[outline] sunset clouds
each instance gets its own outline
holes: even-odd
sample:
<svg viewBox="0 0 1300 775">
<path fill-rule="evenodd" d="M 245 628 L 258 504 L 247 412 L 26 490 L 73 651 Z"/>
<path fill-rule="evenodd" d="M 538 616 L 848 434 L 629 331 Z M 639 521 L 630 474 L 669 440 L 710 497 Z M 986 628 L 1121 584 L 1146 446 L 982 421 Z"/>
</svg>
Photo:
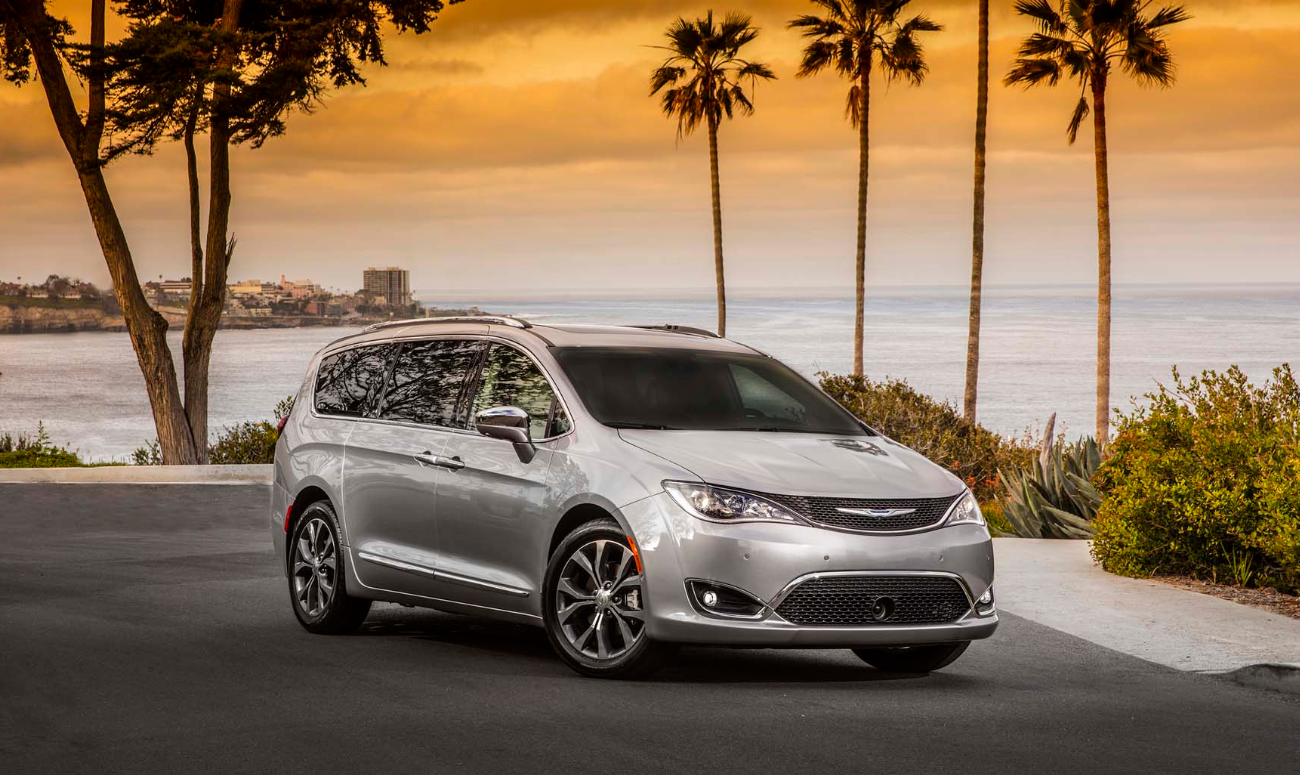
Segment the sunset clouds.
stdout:
<svg viewBox="0 0 1300 775">
<path fill-rule="evenodd" d="M 236 154 L 233 232 L 240 238 L 233 277 L 308 276 L 327 284 L 354 287 L 362 265 L 392 262 L 410 266 L 416 288 L 479 288 L 510 275 L 520 288 L 607 287 L 626 284 L 707 287 L 711 276 L 707 154 L 701 137 L 675 143 L 674 126 L 647 96 L 647 73 L 662 57 L 653 47 L 674 15 L 700 13 L 708 4 L 670 0 L 632 2 L 468 0 L 447 10 L 431 35 L 388 39 L 388 68 L 369 70 L 369 86 L 333 93 L 314 115 L 291 117 L 287 136 Z M 1167 92 L 1116 82 L 1110 106 L 1117 282 L 1300 280 L 1300 46 L 1300 2 L 1192 2 L 1195 19 L 1169 34 L 1179 65 L 1179 85 Z M 851 281 L 856 146 L 842 113 L 845 84 L 831 76 L 795 80 L 800 40 L 783 25 L 807 5 L 793 0 L 753 0 L 728 6 L 752 12 L 762 31 L 752 56 L 773 66 L 780 80 L 758 86 L 755 116 L 728 123 L 721 132 L 723 208 L 731 281 L 738 286 L 844 286 Z M 947 27 L 927 38 L 931 75 L 921 89 L 895 85 L 874 92 L 868 282 L 962 284 L 967 272 L 974 95 L 974 2 L 915 0 L 913 5 Z M 1069 148 L 1064 131 L 1076 95 L 1070 86 L 1027 93 L 994 85 L 991 104 L 987 274 L 989 283 L 1089 281 L 1094 274 L 1095 242 L 1090 134 Z M 81 196 L 38 87 L 0 86 L 0 277 L 54 270 L 106 279 Z M 144 276 L 184 274 L 187 266 L 183 162 L 171 146 L 151 158 L 125 158 L 110 167 L 110 182 Z M 995 78 L 1005 72 L 1030 24 L 1012 15 L 1009 2 L 994 2 L 992 59 Z M 82 3 L 63 3 L 77 24 Z"/>
</svg>

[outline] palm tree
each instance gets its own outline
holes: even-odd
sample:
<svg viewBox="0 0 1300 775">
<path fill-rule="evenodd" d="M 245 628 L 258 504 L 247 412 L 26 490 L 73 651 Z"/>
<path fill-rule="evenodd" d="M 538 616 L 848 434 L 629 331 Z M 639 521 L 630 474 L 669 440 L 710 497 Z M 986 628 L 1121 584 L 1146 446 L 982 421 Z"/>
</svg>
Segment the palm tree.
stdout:
<svg viewBox="0 0 1300 775">
<path fill-rule="evenodd" d="M 965 417 L 973 423 L 977 418 L 977 403 L 982 292 L 982 279 L 984 256 L 985 201 L 986 144 L 989 86 L 989 0 L 978 0 L 978 54 L 977 101 L 975 140 L 974 199 L 971 278 L 968 331 L 968 341 L 963 408 Z"/>
<path fill-rule="evenodd" d="M 1176 78 L 1171 51 L 1163 37 L 1165 27 L 1192 18 L 1182 6 L 1168 6 L 1148 15 L 1149 0 L 1061 0 L 1059 10 L 1048 0 L 1017 0 L 1016 11 L 1035 20 L 1040 30 L 1025 39 L 1005 84 L 1056 85 L 1064 74 L 1076 82 L 1082 92 L 1067 129 L 1068 141 L 1073 144 L 1084 119 L 1093 116 L 1099 247 L 1096 415 L 1096 438 L 1103 445 L 1109 437 L 1109 405 L 1111 306 L 1111 238 L 1105 93 L 1113 64 L 1142 84 L 1169 87 Z"/>
<path fill-rule="evenodd" d="M 803 15 L 790 22 L 788 27 L 801 30 L 807 40 L 797 77 L 808 77 L 830 67 L 853 82 L 847 96 L 846 113 L 852 125 L 859 130 L 858 226 L 856 250 L 856 303 L 854 361 L 854 375 L 863 374 L 863 350 L 865 291 L 864 282 L 869 149 L 868 136 L 871 74 L 877 64 L 888 81 L 904 80 L 919 86 L 928 71 L 923 49 L 916 36 L 919 32 L 941 30 L 941 26 L 920 14 L 900 23 L 899 18 L 911 0 L 811 0 L 824 12 L 824 16 Z"/>
<path fill-rule="evenodd" d="M 709 137 L 718 335 L 726 336 L 726 309 L 717 132 L 723 118 L 732 118 L 735 113 L 751 115 L 755 107 L 741 84 L 748 78 L 752 90 L 759 78 L 769 80 L 777 77 L 767 65 L 739 58 L 740 50 L 757 37 L 758 29 L 751 25 L 751 16 L 730 12 L 716 25 L 711 9 L 705 16 L 692 22 L 680 17 L 670 25 L 665 32 L 669 45 L 656 47 L 669 51 L 670 55 L 650 76 L 650 96 L 661 93 L 661 105 L 665 116 L 678 119 L 678 140 L 692 133 L 703 122 L 707 127 Z"/>
</svg>

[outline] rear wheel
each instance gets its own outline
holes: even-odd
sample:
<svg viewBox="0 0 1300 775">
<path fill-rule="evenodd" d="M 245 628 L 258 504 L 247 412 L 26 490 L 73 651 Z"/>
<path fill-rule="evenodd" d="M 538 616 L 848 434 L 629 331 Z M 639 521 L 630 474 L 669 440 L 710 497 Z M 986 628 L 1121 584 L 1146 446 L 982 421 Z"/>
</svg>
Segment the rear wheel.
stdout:
<svg viewBox="0 0 1300 775">
<path fill-rule="evenodd" d="M 584 524 L 565 538 L 549 562 L 544 582 L 543 617 L 548 638 L 556 652 L 574 670 L 586 676 L 625 679 L 642 677 L 658 669 L 675 650 L 673 646 L 651 640 L 647 634 L 643 575 L 639 569 L 637 559 L 617 522 L 607 518 Z"/>
<path fill-rule="evenodd" d="M 969 641 L 959 643 L 889 648 L 867 648 L 853 649 L 854 653 L 865 662 L 880 670 L 894 672 L 926 673 L 938 670 L 950 664 L 963 654 L 970 645 Z"/>
<path fill-rule="evenodd" d="M 304 628 L 317 634 L 345 634 L 356 630 L 367 616 L 372 601 L 347 596 L 345 585 L 345 570 L 346 552 L 342 550 L 338 520 L 329 502 L 319 501 L 308 506 L 297 520 L 289 548 L 289 589 L 295 614 Z"/>
</svg>

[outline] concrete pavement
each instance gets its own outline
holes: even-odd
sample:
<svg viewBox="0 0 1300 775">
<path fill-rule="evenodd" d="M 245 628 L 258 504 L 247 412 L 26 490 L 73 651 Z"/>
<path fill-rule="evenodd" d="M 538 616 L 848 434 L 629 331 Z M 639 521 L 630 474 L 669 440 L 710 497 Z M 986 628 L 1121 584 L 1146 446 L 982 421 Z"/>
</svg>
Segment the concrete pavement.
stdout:
<svg viewBox="0 0 1300 775">
<path fill-rule="evenodd" d="M 540 630 L 393 606 L 377 606 L 360 635 L 343 637 L 311 636 L 297 625 L 266 534 L 265 485 L 0 485 L 0 772 L 223 772 L 384 770 L 500 772 L 678 771 L 683 772 L 991 772 L 1059 770 L 1109 772 L 1289 772 L 1300 755 L 1300 701 L 1293 697 L 1168 668 L 1126 655 L 1015 615 L 1015 590 L 1007 589 L 1003 628 L 948 669 L 925 678 L 874 671 L 845 651 L 687 649 L 650 682 L 620 683 L 577 678 L 552 655 Z"/>
<path fill-rule="evenodd" d="M 1300 621 L 1280 615 L 1154 581 L 1125 578 L 1104 572 L 1089 557 L 1089 542 L 1008 538 L 995 540 L 996 588 L 999 608 L 1110 649 L 1183 671 L 1228 672 L 1252 665 L 1274 663 L 1300 665 Z M 1278 687 L 1294 686 L 1295 681 L 1280 681 Z"/>
</svg>

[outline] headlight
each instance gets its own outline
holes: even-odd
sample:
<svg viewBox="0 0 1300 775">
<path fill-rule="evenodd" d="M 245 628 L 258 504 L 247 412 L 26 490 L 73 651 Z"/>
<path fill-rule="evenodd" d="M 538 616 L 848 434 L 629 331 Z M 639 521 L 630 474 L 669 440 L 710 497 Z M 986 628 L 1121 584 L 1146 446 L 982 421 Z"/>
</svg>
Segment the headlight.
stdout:
<svg viewBox="0 0 1300 775">
<path fill-rule="evenodd" d="M 977 502 L 972 493 L 968 489 L 950 509 L 945 525 L 973 524 L 982 526 L 986 524 Z"/>
<path fill-rule="evenodd" d="M 681 507 L 696 517 L 709 521 L 724 523 L 766 521 L 797 523 L 803 522 L 790 511 L 771 501 L 749 493 L 698 483 L 664 481 L 665 489 Z"/>
</svg>

